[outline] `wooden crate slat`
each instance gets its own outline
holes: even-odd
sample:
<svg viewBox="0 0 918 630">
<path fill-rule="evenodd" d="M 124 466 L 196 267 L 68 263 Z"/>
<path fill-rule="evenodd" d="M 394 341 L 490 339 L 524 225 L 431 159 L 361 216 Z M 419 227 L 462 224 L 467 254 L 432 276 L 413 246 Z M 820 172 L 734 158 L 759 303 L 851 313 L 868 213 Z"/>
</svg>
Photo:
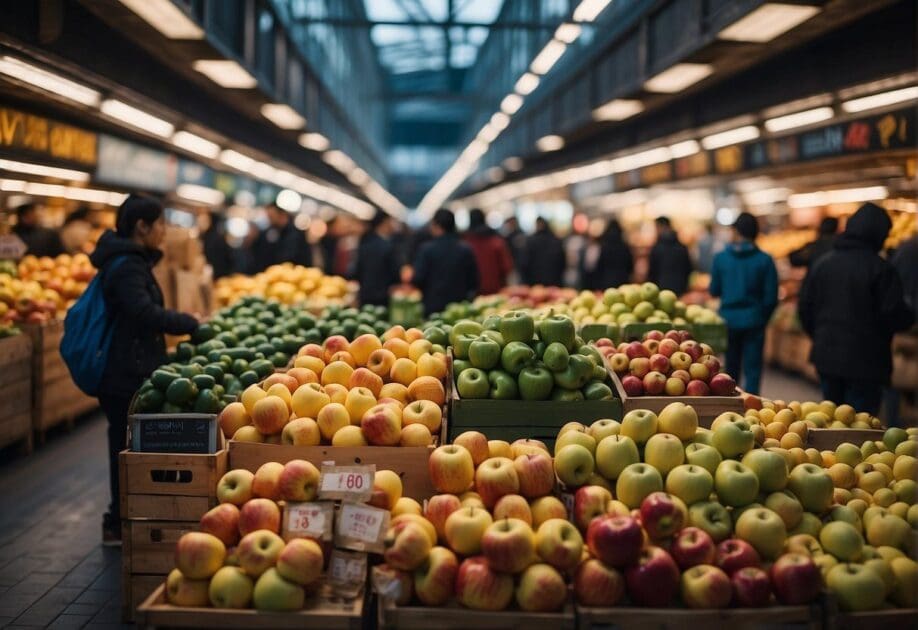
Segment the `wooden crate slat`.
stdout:
<svg viewBox="0 0 918 630">
<path fill-rule="evenodd" d="M 147 521 L 123 521 L 122 537 L 130 540 L 130 552 L 124 556 L 129 559 L 129 563 L 123 563 L 123 569 L 133 574 L 143 573 L 165 575 L 175 567 L 175 546 L 181 536 L 198 528 L 198 522 Z"/>
<path fill-rule="evenodd" d="M 808 447 L 812 447 L 821 450 L 834 450 L 842 443 L 849 442 L 859 447 L 866 441 L 881 440 L 885 431 L 878 429 L 870 429 L 812 428 L 808 430 L 806 442 Z"/>
<path fill-rule="evenodd" d="M 142 494 L 125 494 L 121 510 L 123 518 L 134 520 L 191 521 L 198 519 L 206 512 L 217 504 L 216 497 Z"/>
<path fill-rule="evenodd" d="M 30 410 L 13 415 L 5 415 L 0 420 L 0 448 L 19 440 L 31 438 L 32 428 L 32 415 Z M 32 447 L 30 443 L 26 445 L 26 451 Z"/>
<path fill-rule="evenodd" d="M 471 610 L 455 604 L 442 607 L 396 606 L 390 601 L 379 605 L 379 627 L 409 630 L 427 630 L 434 627 L 440 630 L 465 630 L 471 628 L 486 630 L 560 630 L 573 629 L 575 625 L 574 606 L 569 606 L 561 613 L 537 613 L 518 610 L 492 611 Z"/>
<path fill-rule="evenodd" d="M 0 340 L 0 388 L 22 381 L 27 381 L 31 380 L 32 367 L 31 363 L 32 353 L 32 343 L 30 337 L 24 333 Z"/>
<path fill-rule="evenodd" d="M 32 383 L 28 380 L 24 380 L 13 383 L 9 383 L 0 389 L 0 420 L 8 418 L 17 417 L 24 413 L 30 413 L 32 408 Z"/>
<path fill-rule="evenodd" d="M 145 600 L 160 586 L 164 584 L 167 575 L 126 574 L 122 578 L 122 620 L 126 623 L 132 622 L 135 617 L 137 607 Z"/>
<path fill-rule="evenodd" d="M 124 488 L 126 494 L 146 494 L 215 497 L 217 483 L 227 469 L 227 450 L 221 450 L 214 454 L 178 454 L 138 453 L 130 451 L 123 451 L 120 456 L 124 470 Z"/>
<path fill-rule="evenodd" d="M 579 630 L 603 629 L 612 627 L 648 629 L 673 630 L 687 628 L 756 628 L 798 624 L 819 626 L 818 621 L 821 617 L 821 611 L 818 605 L 811 606 L 774 606 L 766 608 L 733 608 L 713 610 L 691 610 L 683 608 L 649 608 L 631 607 L 599 608 L 576 606 L 576 612 Z"/>
</svg>

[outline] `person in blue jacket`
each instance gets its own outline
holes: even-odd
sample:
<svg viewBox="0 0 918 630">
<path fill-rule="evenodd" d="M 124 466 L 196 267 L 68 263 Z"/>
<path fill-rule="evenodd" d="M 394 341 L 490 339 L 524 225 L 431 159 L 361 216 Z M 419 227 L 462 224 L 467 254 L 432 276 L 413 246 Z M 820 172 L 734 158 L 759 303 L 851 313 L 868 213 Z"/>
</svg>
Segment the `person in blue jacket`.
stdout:
<svg viewBox="0 0 918 630">
<path fill-rule="evenodd" d="M 759 394 L 763 359 L 765 328 L 777 304 L 778 281 L 776 267 L 771 257 L 754 245 L 759 229 L 758 222 L 753 215 L 743 212 L 733 224 L 734 235 L 733 242 L 714 257 L 711 274 L 710 295 L 721 298 L 720 314 L 726 321 L 728 332 L 728 345 L 726 355 L 726 371 L 738 381 L 745 373 L 744 389 L 751 394 Z"/>
</svg>

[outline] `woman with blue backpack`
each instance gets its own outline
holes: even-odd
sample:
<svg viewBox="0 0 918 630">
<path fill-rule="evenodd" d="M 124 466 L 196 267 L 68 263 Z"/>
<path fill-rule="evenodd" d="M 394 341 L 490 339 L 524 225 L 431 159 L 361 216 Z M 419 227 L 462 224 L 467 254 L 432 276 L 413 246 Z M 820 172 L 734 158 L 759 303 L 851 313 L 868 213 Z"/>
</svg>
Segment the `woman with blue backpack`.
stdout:
<svg viewBox="0 0 918 630">
<path fill-rule="evenodd" d="M 101 236 L 89 260 L 99 270 L 93 297 L 97 302 L 101 294 L 107 316 L 106 339 L 97 345 L 101 348 L 108 344 L 107 357 L 99 374 L 91 375 L 92 384 L 108 420 L 108 435 L 111 502 L 103 521 L 103 544 L 117 544 L 121 539 L 121 522 L 119 496 L 118 453 L 126 447 L 128 409 L 133 395 L 154 369 L 166 362 L 166 347 L 164 334 L 190 334 L 198 327 L 198 321 L 191 315 L 164 308 L 163 295 L 152 272 L 153 268 L 163 255 L 159 248 L 164 238 L 165 228 L 162 204 L 154 198 L 131 194 L 117 210 L 116 231 L 108 231 Z"/>
</svg>

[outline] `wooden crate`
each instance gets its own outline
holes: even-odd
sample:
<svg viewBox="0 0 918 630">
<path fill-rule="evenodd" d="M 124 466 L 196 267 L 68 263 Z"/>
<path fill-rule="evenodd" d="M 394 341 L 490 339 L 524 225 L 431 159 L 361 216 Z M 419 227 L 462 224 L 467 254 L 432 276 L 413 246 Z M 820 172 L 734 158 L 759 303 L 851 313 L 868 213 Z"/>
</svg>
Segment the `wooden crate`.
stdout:
<svg viewBox="0 0 918 630">
<path fill-rule="evenodd" d="M 901 609 L 895 608 L 873 611 L 852 613 L 840 611 L 837 598 L 832 593 L 827 593 L 823 599 L 824 625 L 825 630 L 914 630 L 918 621 L 918 609 Z"/>
<path fill-rule="evenodd" d="M 0 340 L 0 398 L 3 402 L 0 408 L 0 448 L 21 440 L 24 452 L 30 452 L 32 447 L 32 342 L 27 334 L 20 334 Z"/>
<path fill-rule="evenodd" d="M 378 627 L 389 629 L 426 630 L 433 628 L 440 630 L 465 630 L 472 628 L 483 630 L 572 630 L 575 626 L 574 606 L 569 606 L 561 613 L 539 613 L 516 610 L 496 611 L 484 611 L 467 609 L 455 604 L 443 607 L 397 606 L 389 600 L 380 600 L 377 608 Z"/>
<path fill-rule="evenodd" d="M 189 522 L 136 520 L 124 520 L 122 524 L 123 570 L 131 575 L 142 574 L 165 575 L 175 567 L 175 546 L 181 536 L 189 532 L 198 530 L 198 519 Z"/>
<path fill-rule="evenodd" d="M 822 450 L 834 450 L 842 443 L 849 442 L 859 447 L 867 440 L 882 440 L 885 431 L 879 429 L 821 428 L 810 428 L 807 434 L 807 446 Z"/>
<path fill-rule="evenodd" d="M 122 579 L 122 620 L 127 623 L 134 620 L 137 607 L 145 600 L 159 587 L 165 583 L 166 575 L 139 575 L 123 574 Z"/>
<path fill-rule="evenodd" d="M 167 604 L 165 598 L 164 585 L 160 585 L 137 609 L 137 624 L 139 628 L 204 628 L 237 629 L 267 628 L 286 629 L 358 630 L 362 629 L 365 603 L 362 597 L 347 601 L 320 595 L 315 596 L 308 600 L 305 608 L 301 611 L 281 613 L 250 610 L 240 610 L 178 607 Z"/>
<path fill-rule="evenodd" d="M 681 608 L 671 608 L 661 609 L 633 607 L 599 608 L 576 606 L 577 630 L 593 630 L 617 628 L 626 629 L 682 630 L 688 628 L 713 628 L 748 629 L 768 627 L 821 627 L 821 610 L 818 605 L 810 606 L 775 606 L 767 608 L 747 609 L 693 610 Z"/>
<path fill-rule="evenodd" d="M 708 428 L 716 417 L 725 412 L 735 412 L 742 415 L 745 411 L 744 403 L 741 395 L 731 396 L 650 396 L 629 397 L 625 392 L 620 379 L 616 374 L 612 373 L 612 379 L 617 396 L 621 398 L 623 413 L 627 413 L 636 409 L 645 409 L 658 413 L 669 404 L 675 402 L 681 402 L 692 406 L 699 418 L 699 426 Z"/>
<path fill-rule="evenodd" d="M 121 476 L 122 509 L 128 508 L 125 495 L 161 495 L 215 499 L 216 485 L 227 469 L 227 452 L 225 449 L 213 454 L 177 454 L 141 453 L 125 450 L 119 456 Z M 143 518 L 170 518 L 153 514 Z"/>
</svg>

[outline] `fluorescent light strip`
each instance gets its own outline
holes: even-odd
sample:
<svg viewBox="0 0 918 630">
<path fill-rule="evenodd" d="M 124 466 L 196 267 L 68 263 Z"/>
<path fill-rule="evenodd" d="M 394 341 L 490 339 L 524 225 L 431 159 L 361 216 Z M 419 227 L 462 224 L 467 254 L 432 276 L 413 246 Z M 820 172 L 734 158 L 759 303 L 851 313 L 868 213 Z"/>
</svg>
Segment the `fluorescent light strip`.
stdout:
<svg viewBox="0 0 918 630">
<path fill-rule="evenodd" d="M 165 137 L 171 136 L 175 127 L 169 122 L 115 99 L 105 99 L 100 106 L 100 112 L 136 128 L 158 136 Z"/>
<path fill-rule="evenodd" d="M 518 95 L 525 96 L 529 94 L 538 87 L 540 80 L 537 75 L 527 72 L 520 77 L 516 83 L 514 89 Z"/>
<path fill-rule="evenodd" d="M 765 43 L 771 41 L 808 20 L 820 12 L 820 8 L 814 6 L 767 2 L 724 29 L 718 35 L 718 39 L 759 43 Z"/>
<path fill-rule="evenodd" d="M 101 99 L 100 93 L 85 86 L 11 56 L 5 55 L 0 57 L 0 72 L 17 80 L 24 82 L 61 97 L 92 107 L 97 106 Z"/>
<path fill-rule="evenodd" d="M 253 176 L 267 182 L 272 182 L 276 176 L 277 172 L 275 168 L 263 162 L 256 161 L 246 170 Z"/>
<path fill-rule="evenodd" d="M 639 100 L 631 99 L 615 99 L 593 110 L 592 115 L 595 121 L 618 121 L 626 119 L 642 112 L 644 109 L 643 103 Z"/>
<path fill-rule="evenodd" d="M 254 165 L 256 161 L 250 157 L 230 149 L 226 149 L 221 152 L 219 156 L 219 161 L 226 165 L 239 171 L 246 172 Z"/>
<path fill-rule="evenodd" d="M 807 110 L 765 120 L 764 125 L 769 132 L 777 132 L 792 129 L 817 123 L 831 119 L 834 115 L 833 108 L 826 106 Z"/>
<path fill-rule="evenodd" d="M 509 172 L 513 172 L 517 171 L 521 169 L 523 165 L 523 160 L 518 157 L 513 156 L 503 159 L 502 164 L 505 170 Z"/>
<path fill-rule="evenodd" d="M 176 194 L 184 199 L 209 205 L 217 205 L 222 204 L 225 198 L 224 193 L 218 190 L 204 186 L 193 184 L 180 184 L 176 189 Z"/>
<path fill-rule="evenodd" d="M 171 0 L 118 0 L 124 5 L 135 13 L 163 35 L 171 39 L 192 39 L 199 40 L 204 38 L 204 30 L 179 9 Z"/>
<path fill-rule="evenodd" d="M 496 129 L 499 132 L 506 128 L 510 122 L 510 116 L 503 112 L 497 112 L 492 115 L 490 121 L 490 125 Z"/>
<path fill-rule="evenodd" d="M 816 207 L 834 204 L 853 203 L 882 200 L 888 196 L 888 189 L 884 186 L 867 187 L 832 190 L 790 195 L 787 201 L 790 208 L 801 208 Z"/>
<path fill-rule="evenodd" d="M 535 143 L 540 152 L 549 152 L 559 150 L 563 147 L 565 143 L 563 137 L 553 134 L 541 137 Z"/>
<path fill-rule="evenodd" d="M 195 60 L 192 65 L 194 70 L 206 76 L 221 87 L 235 89 L 247 89 L 257 87 L 257 80 L 242 66 L 236 61 L 223 59 L 209 60 Z"/>
<path fill-rule="evenodd" d="M 335 150 L 326 151 L 322 156 L 323 161 L 324 161 L 340 172 L 346 174 L 355 167 L 355 164 L 349 156 L 340 150 L 335 149 Z"/>
<path fill-rule="evenodd" d="M 850 113 L 854 113 L 896 104 L 907 101 L 918 99 L 918 85 L 905 88 L 899 89 L 854 99 L 843 102 L 841 106 L 843 110 Z"/>
<path fill-rule="evenodd" d="M 701 145 L 706 149 L 711 150 L 748 141 L 753 140 L 759 137 L 760 133 L 757 127 L 749 125 L 709 135 L 701 139 Z"/>
<path fill-rule="evenodd" d="M 567 46 L 564 42 L 552 39 L 545 46 L 535 58 L 530 65 L 530 71 L 537 75 L 544 75 L 548 73 L 565 52 Z"/>
<path fill-rule="evenodd" d="M 88 172 L 76 170 L 55 167 L 31 163 L 0 159 L 0 170 L 3 170 L 40 176 L 83 182 L 89 181 L 90 177 Z"/>
<path fill-rule="evenodd" d="M 273 182 L 280 187 L 288 188 L 294 185 L 298 177 L 289 171 L 279 169 L 274 171 Z"/>
<path fill-rule="evenodd" d="M 694 140 L 687 140 L 671 145 L 668 147 L 673 159 L 677 159 L 696 154 L 701 150 L 698 142 Z"/>
<path fill-rule="evenodd" d="M 494 141 L 499 134 L 499 130 L 498 130 L 488 122 L 479 132 L 476 137 L 484 142 L 489 144 Z"/>
<path fill-rule="evenodd" d="M 614 158 L 611 162 L 612 169 L 616 172 L 625 172 L 668 161 L 672 158 L 670 150 L 664 146 L 630 155 Z"/>
<path fill-rule="evenodd" d="M 298 140 L 299 144 L 305 148 L 315 151 L 326 151 L 330 146 L 329 140 L 322 134 L 315 132 L 308 132 L 300 135 Z"/>
<path fill-rule="evenodd" d="M 571 44 L 579 38 L 582 28 L 579 24 L 563 23 L 555 30 L 554 38 L 566 44 Z"/>
<path fill-rule="evenodd" d="M 220 154 L 220 148 L 217 144 L 184 130 L 175 132 L 172 138 L 172 143 L 178 147 L 207 158 L 214 159 Z"/>
<path fill-rule="evenodd" d="M 590 22 L 594 21 L 612 0 L 583 0 L 577 7 L 573 14 L 573 19 L 577 21 Z"/>
<path fill-rule="evenodd" d="M 786 201 L 791 191 L 787 188 L 783 188 L 779 187 L 748 192 L 742 195 L 745 202 L 750 205 L 766 205 Z"/>
<path fill-rule="evenodd" d="M 500 108 L 501 111 L 508 115 L 513 115 L 520 109 L 523 103 L 523 97 L 518 94 L 513 93 L 508 95 L 501 101 Z"/>
<path fill-rule="evenodd" d="M 29 182 L 22 180 L 1 179 L 0 184 L 0 191 L 9 192 L 20 192 L 36 196 L 58 197 L 76 201 L 81 201 L 106 204 L 116 206 L 120 205 L 127 196 L 126 194 L 102 190 Z"/>
<path fill-rule="evenodd" d="M 295 110 L 287 104 L 275 103 L 267 103 L 262 106 L 260 110 L 263 116 L 282 129 L 288 130 L 299 129 L 305 126 L 306 120 Z"/>
<path fill-rule="evenodd" d="M 369 182 L 370 179 L 368 174 L 362 169 L 356 166 L 347 176 L 348 181 L 357 186 L 362 186 Z"/>
<path fill-rule="evenodd" d="M 644 87 L 647 91 L 663 93 L 675 93 L 679 92 L 711 75 L 714 70 L 710 64 L 688 63 L 679 63 L 660 73 L 645 82 Z"/>
</svg>

